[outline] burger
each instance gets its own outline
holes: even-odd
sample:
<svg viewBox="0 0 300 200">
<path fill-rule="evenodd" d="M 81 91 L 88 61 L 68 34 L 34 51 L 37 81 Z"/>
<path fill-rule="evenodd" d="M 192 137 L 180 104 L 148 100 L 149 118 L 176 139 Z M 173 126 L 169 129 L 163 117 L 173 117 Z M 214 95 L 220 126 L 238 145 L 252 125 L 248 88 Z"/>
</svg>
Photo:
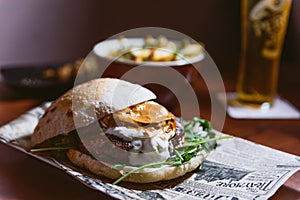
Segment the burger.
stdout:
<svg viewBox="0 0 300 200">
<path fill-rule="evenodd" d="M 118 79 L 106 78 L 99 78 L 79 85 L 70 90 L 53 102 L 40 119 L 31 137 L 32 147 L 32 152 L 37 152 L 44 155 L 66 160 L 74 166 L 84 169 L 96 175 L 116 180 L 122 180 L 130 182 L 145 183 L 174 179 L 194 170 L 203 162 L 209 151 L 211 144 L 207 141 L 214 141 L 214 136 L 210 125 L 207 121 L 196 118 L 189 122 L 185 122 L 176 117 L 163 106 L 153 101 L 156 97 L 154 93 L 142 86 Z"/>
</svg>

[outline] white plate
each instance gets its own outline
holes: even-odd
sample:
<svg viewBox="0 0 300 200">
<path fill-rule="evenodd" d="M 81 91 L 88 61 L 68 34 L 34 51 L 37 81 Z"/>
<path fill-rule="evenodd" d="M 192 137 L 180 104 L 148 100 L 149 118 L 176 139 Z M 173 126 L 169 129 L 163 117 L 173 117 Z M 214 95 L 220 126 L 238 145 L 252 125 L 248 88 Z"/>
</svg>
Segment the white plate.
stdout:
<svg viewBox="0 0 300 200">
<path fill-rule="evenodd" d="M 156 66 L 178 66 L 188 64 L 196 63 L 201 61 L 204 57 L 204 52 L 203 52 L 198 55 L 194 57 L 182 59 L 175 61 L 157 62 L 145 61 L 147 62 L 138 63 L 134 61 L 128 60 L 120 60 L 116 58 L 111 58 L 106 55 L 110 54 L 110 53 L 118 50 L 121 48 L 121 44 L 119 40 L 117 39 L 109 39 L 111 40 L 106 40 L 96 44 L 93 49 L 93 52 L 98 56 L 102 58 L 117 62 L 128 64 L 130 65 L 143 64 L 151 65 Z M 144 44 L 145 39 L 143 38 L 125 38 L 128 42 L 128 44 L 124 44 L 129 46 L 138 47 L 142 47 Z M 179 41 L 178 41 L 174 41 L 172 42 L 179 43 Z"/>
</svg>

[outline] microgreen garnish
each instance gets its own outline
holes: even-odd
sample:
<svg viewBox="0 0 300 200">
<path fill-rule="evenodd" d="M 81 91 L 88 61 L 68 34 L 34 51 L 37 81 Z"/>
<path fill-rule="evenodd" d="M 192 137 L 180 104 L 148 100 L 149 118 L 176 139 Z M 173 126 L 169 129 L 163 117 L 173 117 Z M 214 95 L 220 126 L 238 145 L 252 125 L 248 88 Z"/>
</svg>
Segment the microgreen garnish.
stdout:
<svg viewBox="0 0 300 200">
<path fill-rule="evenodd" d="M 186 143 L 184 143 L 182 147 L 189 147 L 193 146 L 192 147 L 202 144 L 208 144 L 206 143 L 219 140 L 233 138 L 233 136 L 221 136 L 223 137 L 213 138 L 207 139 L 203 140 L 205 139 L 198 141 L 190 141 Z"/>
<path fill-rule="evenodd" d="M 125 166 L 125 164 L 116 164 L 112 166 L 113 169 L 120 170 L 124 168 Z"/>
<path fill-rule="evenodd" d="M 115 181 L 113 184 L 114 186 L 130 175 L 143 169 L 148 168 L 155 168 L 160 167 L 164 165 L 168 165 L 179 166 L 190 160 L 197 155 L 199 151 L 204 150 L 207 152 L 209 152 L 217 146 L 216 141 L 224 139 L 232 138 L 232 136 L 227 136 L 215 137 L 215 133 L 212 129 L 211 123 L 206 120 L 195 117 L 190 122 L 185 123 L 181 120 L 184 125 L 185 141 L 183 145 L 179 148 L 175 150 L 168 159 L 164 162 L 152 163 L 141 166 L 128 172 Z M 112 168 L 117 169 L 121 169 L 114 167 L 117 166 L 121 166 L 118 164 Z M 122 168 L 125 166 L 121 164 Z M 200 165 L 199 169 L 202 167 Z"/>
<path fill-rule="evenodd" d="M 132 174 L 141 170 L 145 168 L 157 168 L 163 165 L 171 165 L 174 163 L 172 162 L 166 162 L 168 161 L 164 162 L 152 163 L 144 165 L 130 171 L 124 175 L 122 176 L 113 183 L 113 185 L 116 185 L 117 184 L 127 177 L 131 174 Z"/>
<path fill-rule="evenodd" d="M 30 150 L 32 152 L 36 152 L 49 151 L 65 150 L 67 150 L 75 147 L 46 147 L 44 148 L 34 148 Z"/>
<path fill-rule="evenodd" d="M 175 152 L 180 160 L 183 161 L 184 161 L 184 159 L 181 155 L 176 149 Z"/>
</svg>

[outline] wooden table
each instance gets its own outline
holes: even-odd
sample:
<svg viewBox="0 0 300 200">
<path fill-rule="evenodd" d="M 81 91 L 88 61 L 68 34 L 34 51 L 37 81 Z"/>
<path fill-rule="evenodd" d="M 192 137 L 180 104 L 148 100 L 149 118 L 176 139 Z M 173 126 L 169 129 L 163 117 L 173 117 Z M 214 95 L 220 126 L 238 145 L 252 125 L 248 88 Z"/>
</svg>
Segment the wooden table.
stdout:
<svg viewBox="0 0 300 200">
<path fill-rule="evenodd" d="M 88 188 L 61 171 L 38 160 L 24 154 L 4 144 L 0 143 L 0 199 L 84 199 L 111 199 L 101 193 Z M 223 130 L 224 132 L 280 150 L 300 156 L 300 125 L 299 120 L 237 120 L 226 116 L 225 124 Z M 17 117 L 24 112 L 44 101 L 40 94 L 24 94 L 7 87 L 2 83 L 0 86 L 0 126 Z M 281 95 L 291 101 L 299 110 L 300 104 L 299 82 L 300 66 L 285 66 L 281 68 L 281 73 L 279 83 L 279 91 Z M 276 193 L 271 199 L 300 199 L 300 171 L 289 179 Z M 235 71 L 222 69 L 222 60 L 219 65 L 225 84 L 227 91 L 233 91 L 235 83 Z M 204 118 L 209 118 L 210 114 L 209 105 L 210 102 L 208 94 L 200 87 L 198 92 L 201 97 L 201 111 Z"/>
</svg>

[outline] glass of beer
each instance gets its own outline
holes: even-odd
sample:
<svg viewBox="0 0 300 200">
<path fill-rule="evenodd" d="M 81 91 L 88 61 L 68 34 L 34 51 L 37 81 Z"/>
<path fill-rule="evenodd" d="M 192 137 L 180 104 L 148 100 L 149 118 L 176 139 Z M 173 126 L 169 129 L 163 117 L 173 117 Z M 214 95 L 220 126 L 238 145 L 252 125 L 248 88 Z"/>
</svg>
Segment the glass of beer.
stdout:
<svg viewBox="0 0 300 200">
<path fill-rule="evenodd" d="M 240 63 L 237 84 L 237 99 L 238 105 L 243 105 L 260 108 L 262 105 L 266 106 L 266 103 L 270 107 L 272 104 L 277 92 L 277 84 L 281 53 L 288 21 L 289 14 L 292 0 L 241 0 L 241 30 L 242 36 L 241 47 L 242 45 Z"/>
</svg>

